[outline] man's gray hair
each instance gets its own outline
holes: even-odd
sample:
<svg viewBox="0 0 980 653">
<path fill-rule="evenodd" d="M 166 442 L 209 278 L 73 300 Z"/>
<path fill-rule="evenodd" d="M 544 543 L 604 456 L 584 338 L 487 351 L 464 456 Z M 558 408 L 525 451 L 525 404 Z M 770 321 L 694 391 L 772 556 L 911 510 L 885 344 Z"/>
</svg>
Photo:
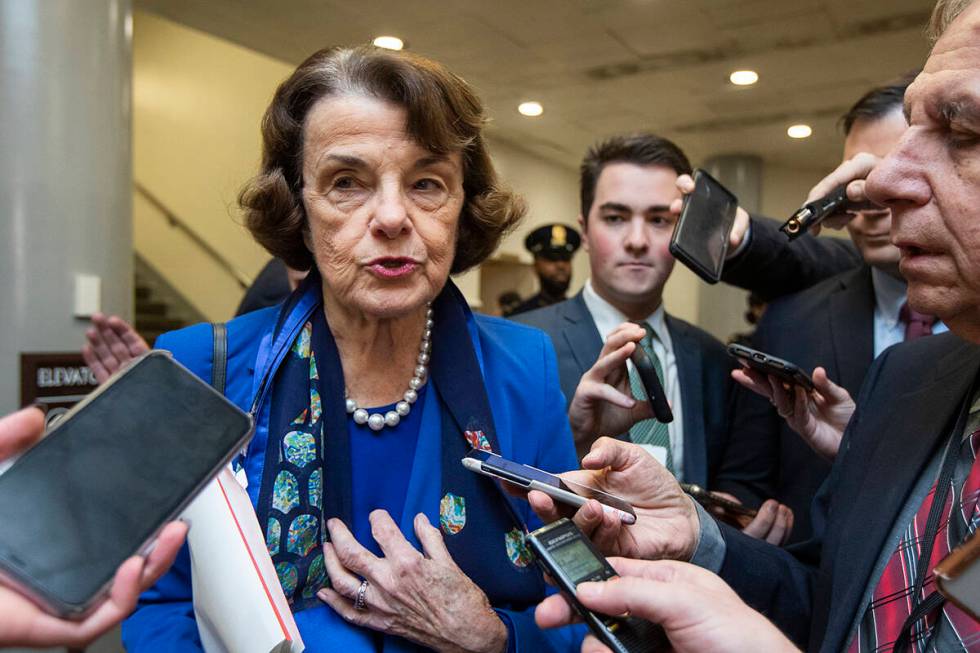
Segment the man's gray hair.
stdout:
<svg viewBox="0 0 980 653">
<path fill-rule="evenodd" d="M 932 45 L 939 39 L 949 26 L 968 6 L 972 4 L 973 0 L 938 0 L 934 8 L 928 25 L 926 31 L 926 35 Z"/>
</svg>

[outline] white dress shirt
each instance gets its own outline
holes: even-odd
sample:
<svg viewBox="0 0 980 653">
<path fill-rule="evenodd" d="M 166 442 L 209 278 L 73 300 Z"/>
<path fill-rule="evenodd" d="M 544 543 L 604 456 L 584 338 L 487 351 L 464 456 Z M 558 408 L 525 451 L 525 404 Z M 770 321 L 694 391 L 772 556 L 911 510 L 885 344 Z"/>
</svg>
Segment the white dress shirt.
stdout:
<svg viewBox="0 0 980 653">
<path fill-rule="evenodd" d="M 666 324 L 663 303 L 644 320 L 657 336 L 652 343 L 653 350 L 659 358 L 664 375 L 664 389 L 675 419 L 668 424 L 668 428 L 674 472 L 679 481 L 683 480 L 683 418 L 681 394 L 678 378 L 677 364 L 670 335 Z M 583 298 L 604 343 L 612 331 L 621 324 L 629 320 L 624 314 L 598 295 L 588 279 L 583 289 Z"/>
<path fill-rule="evenodd" d="M 907 285 L 905 281 L 888 274 L 876 268 L 871 268 L 872 281 L 875 298 L 874 323 L 874 357 L 877 358 L 884 350 L 893 345 L 904 341 L 905 325 L 899 318 L 901 308 L 907 299 Z M 940 320 L 933 325 L 932 334 L 938 334 L 949 330 Z"/>
</svg>

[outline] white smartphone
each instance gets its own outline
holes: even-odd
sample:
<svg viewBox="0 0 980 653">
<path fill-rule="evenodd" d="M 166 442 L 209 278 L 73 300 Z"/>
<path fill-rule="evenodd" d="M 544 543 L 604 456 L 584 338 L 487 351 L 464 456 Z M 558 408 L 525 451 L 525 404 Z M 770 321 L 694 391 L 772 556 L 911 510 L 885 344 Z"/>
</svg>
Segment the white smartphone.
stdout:
<svg viewBox="0 0 980 653">
<path fill-rule="evenodd" d="M 462 461 L 463 466 L 469 470 L 487 476 L 507 481 L 525 488 L 543 492 L 560 502 L 579 508 L 586 503 L 588 499 L 596 499 L 602 506 L 604 511 L 616 516 L 624 523 L 631 524 L 636 523 L 636 515 L 632 506 L 623 499 L 590 487 L 569 481 L 534 467 L 514 462 L 493 453 L 473 448 Z"/>
</svg>

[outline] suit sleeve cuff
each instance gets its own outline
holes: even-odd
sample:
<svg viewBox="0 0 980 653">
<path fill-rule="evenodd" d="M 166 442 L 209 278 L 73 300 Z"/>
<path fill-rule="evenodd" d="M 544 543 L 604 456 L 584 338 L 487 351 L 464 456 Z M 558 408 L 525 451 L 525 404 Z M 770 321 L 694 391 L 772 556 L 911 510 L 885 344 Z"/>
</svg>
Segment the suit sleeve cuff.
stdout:
<svg viewBox="0 0 980 653">
<path fill-rule="evenodd" d="M 698 544 L 689 562 L 717 574 L 720 570 L 724 562 L 726 551 L 726 545 L 717 523 L 699 503 L 691 499 L 695 506 L 700 523 Z"/>
</svg>

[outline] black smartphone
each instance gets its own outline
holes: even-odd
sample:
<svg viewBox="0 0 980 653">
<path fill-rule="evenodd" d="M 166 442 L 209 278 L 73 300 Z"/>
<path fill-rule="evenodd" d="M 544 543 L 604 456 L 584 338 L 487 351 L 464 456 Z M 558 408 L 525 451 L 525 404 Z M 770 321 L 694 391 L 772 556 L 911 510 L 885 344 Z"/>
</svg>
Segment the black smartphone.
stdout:
<svg viewBox="0 0 980 653">
<path fill-rule="evenodd" d="M 473 448 L 462 461 L 464 467 L 473 472 L 507 481 L 525 488 L 541 491 L 561 502 L 578 508 L 585 504 L 588 499 L 595 499 L 602 505 L 603 510 L 619 518 L 623 523 L 632 524 L 636 521 L 635 511 L 629 503 L 621 498 L 584 485 L 565 480 L 558 476 L 531 466 L 509 460 L 491 452 Z"/>
<path fill-rule="evenodd" d="M 757 515 L 758 511 L 717 495 L 695 484 L 689 484 L 681 483 L 681 488 L 701 505 L 711 511 L 721 520 L 738 527 L 742 528 Z"/>
<path fill-rule="evenodd" d="M 674 229 L 669 247 L 671 254 L 707 282 L 713 284 L 720 281 L 738 204 L 737 197 L 704 170 L 696 169 L 693 176 L 695 186 L 693 192 L 685 197 L 680 217 Z"/>
<path fill-rule="evenodd" d="M 775 376 L 788 383 L 800 386 L 809 391 L 815 388 L 809 375 L 796 365 L 790 362 L 749 347 L 733 343 L 727 346 L 730 355 L 743 362 L 751 368 L 764 374 Z"/>
<path fill-rule="evenodd" d="M 252 432 L 252 418 L 171 358 L 169 353 L 157 350 L 147 353 L 108 380 L 61 419 L 38 444 L 21 456 L 0 479 L 0 577 L 56 615 L 79 619 L 96 606 L 109 587 L 118 566 L 133 554 L 145 553 L 162 527 L 178 516 L 200 490 L 244 446 Z"/>
<path fill-rule="evenodd" d="M 664 390 L 652 362 L 643 347 L 638 344 L 630 357 L 637 371 L 655 416 L 660 423 L 669 423 L 673 421 L 674 417 Z"/>
<path fill-rule="evenodd" d="M 575 596 L 578 583 L 596 581 L 603 582 L 616 577 L 617 573 L 571 520 L 563 518 L 529 534 L 527 539 L 543 571 L 552 578 L 556 585 L 597 638 L 615 653 L 643 653 L 669 650 L 670 646 L 663 629 L 658 625 L 633 617 L 613 617 L 595 613 L 583 606 Z"/>
</svg>

